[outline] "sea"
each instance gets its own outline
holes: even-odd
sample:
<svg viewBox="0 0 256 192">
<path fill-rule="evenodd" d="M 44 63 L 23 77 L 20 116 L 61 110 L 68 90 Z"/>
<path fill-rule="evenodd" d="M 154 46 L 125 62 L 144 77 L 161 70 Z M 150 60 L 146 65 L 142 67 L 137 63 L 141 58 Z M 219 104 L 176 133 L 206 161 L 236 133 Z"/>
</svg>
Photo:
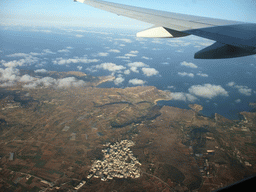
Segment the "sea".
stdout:
<svg viewBox="0 0 256 192">
<path fill-rule="evenodd" d="M 203 106 L 202 115 L 211 116 L 217 113 L 229 119 L 241 119 L 239 113 L 243 111 L 256 111 L 248 104 L 256 102 L 256 56 L 251 56 L 229 59 L 207 60 L 194 59 L 194 54 L 198 51 L 210 45 L 215 42 L 194 36 L 190 36 L 176 39 L 161 39 L 139 38 L 136 37 L 137 30 L 125 29 L 95 28 L 71 28 L 67 27 L 55 28 L 32 27 L 10 26 L 0 26 L 0 68 L 5 68 L 3 62 L 18 61 L 25 58 L 18 56 L 18 53 L 25 53 L 28 60 L 29 61 L 14 67 L 24 70 L 33 70 L 44 69 L 50 71 L 80 71 L 95 76 L 106 76 L 111 75 L 122 78 L 121 84 L 114 81 L 101 84 L 100 87 L 105 88 L 115 87 L 122 88 L 136 86 L 154 86 L 161 90 L 165 90 L 171 93 L 191 94 L 197 99 L 191 102 L 188 98 L 178 98 L 174 100 L 166 101 L 159 101 L 158 105 L 165 105 L 189 109 L 188 105 L 192 103 L 196 103 Z M 201 89 L 197 94 L 191 92 L 191 87 L 202 86 L 204 89 L 207 84 L 214 86 L 222 87 L 221 91 L 212 89 L 205 90 Z M 104 63 L 111 63 L 122 68 L 118 71 L 115 67 L 109 68 L 102 67 Z M 130 83 L 132 79 L 142 80 L 142 84 L 136 84 Z M 82 62 L 84 58 L 89 59 L 96 59 L 98 62 Z M 64 60 L 73 59 L 63 64 L 56 64 L 56 61 Z M 153 73 L 143 73 L 143 68 L 150 68 Z M 37 60 L 30 63 L 29 55 Z M 131 68 L 131 65 L 139 67 Z"/>
</svg>

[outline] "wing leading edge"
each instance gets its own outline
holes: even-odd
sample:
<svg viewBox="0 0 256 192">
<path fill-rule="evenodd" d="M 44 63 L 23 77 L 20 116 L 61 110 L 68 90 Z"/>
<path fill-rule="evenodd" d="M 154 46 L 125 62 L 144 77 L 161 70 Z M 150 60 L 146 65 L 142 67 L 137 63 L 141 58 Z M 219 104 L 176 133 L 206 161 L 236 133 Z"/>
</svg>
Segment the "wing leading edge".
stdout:
<svg viewBox="0 0 256 192">
<path fill-rule="evenodd" d="M 194 35 L 216 41 L 214 44 L 196 53 L 194 58 L 201 59 L 215 59 L 239 57 L 256 54 L 256 23 L 247 23 L 203 17 L 168 12 L 125 5 L 97 0 L 74 0 L 94 7 L 100 9 L 119 15 L 125 16 L 134 19 L 153 24 L 156 26 L 152 28 L 138 33 L 137 34 L 138 37 L 167 38 L 181 37 L 189 35 Z"/>
</svg>

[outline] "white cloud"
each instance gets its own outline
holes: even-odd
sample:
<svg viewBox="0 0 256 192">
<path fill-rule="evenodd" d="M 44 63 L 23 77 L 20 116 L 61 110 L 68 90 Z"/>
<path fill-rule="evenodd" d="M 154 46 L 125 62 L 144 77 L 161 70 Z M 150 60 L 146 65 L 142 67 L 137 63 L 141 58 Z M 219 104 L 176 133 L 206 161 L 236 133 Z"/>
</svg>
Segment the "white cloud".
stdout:
<svg viewBox="0 0 256 192">
<path fill-rule="evenodd" d="M 143 74 L 149 77 L 155 75 L 159 74 L 159 73 L 156 69 L 152 68 L 142 68 L 142 70 Z"/>
<path fill-rule="evenodd" d="M 132 63 L 131 63 L 126 64 L 130 67 L 150 67 L 148 65 L 142 62 L 134 62 Z"/>
<path fill-rule="evenodd" d="M 235 85 L 235 82 L 230 82 L 226 85 L 232 87 Z"/>
<path fill-rule="evenodd" d="M 246 86 L 238 86 L 236 87 L 240 93 L 246 95 L 247 96 L 251 96 L 252 90 L 253 89 L 251 89 Z"/>
<path fill-rule="evenodd" d="M 170 42 L 166 44 L 173 47 L 179 47 L 180 46 L 184 47 L 189 45 L 192 43 L 190 42 L 185 42 L 179 39 L 169 39 L 168 42 Z"/>
<path fill-rule="evenodd" d="M 230 82 L 226 85 L 234 88 L 235 88 L 242 94 L 247 96 L 251 96 L 253 90 L 247 86 L 238 85 L 234 82 Z"/>
<path fill-rule="evenodd" d="M 30 54 L 22 53 L 16 53 L 12 54 L 6 56 L 8 57 L 30 57 Z"/>
<path fill-rule="evenodd" d="M 183 61 L 181 64 L 183 66 L 184 66 L 192 68 L 198 68 L 198 66 L 190 62 Z"/>
<path fill-rule="evenodd" d="M 175 86 L 167 86 L 168 89 L 176 89 Z"/>
<path fill-rule="evenodd" d="M 85 36 L 83 35 L 77 34 L 76 36 L 77 38 L 81 38 Z"/>
<path fill-rule="evenodd" d="M 120 50 L 114 49 L 110 49 L 109 52 L 118 53 L 120 53 Z"/>
<path fill-rule="evenodd" d="M 205 84 L 203 85 L 194 85 L 192 86 L 188 89 L 189 93 L 200 97 L 211 99 L 214 97 L 219 96 L 229 96 L 228 93 L 222 86 L 218 85 Z"/>
<path fill-rule="evenodd" d="M 4 68 L 6 69 L 0 68 L 0 82 L 8 82 L 8 81 L 12 82 L 17 80 L 18 79 L 19 71 L 18 69 L 14 68 Z"/>
<path fill-rule="evenodd" d="M 30 31 L 37 32 L 50 33 L 54 32 L 53 31 L 49 30 L 41 30 L 37 29 L 33 29 Z"/>
<path fill-rule="evenodd" d="M 252 89 L 251 89 L 246 86 L 238 86 L 241 88 L 238 88 L 238 91 L 242 94 L 247 96 L 251 96 L 252 94 Z"/>
<path fill-rule="evenodd" d="M 46 54 L 55 54 L 57 53 L 53 52 L 49 49 L 45 49 L 42 51 Z"/>
<path fill-rule="evenodd" d="M 39 30 L 42 32 L 48 33 L 52 33 L 52 31 L 50 30 Z"/>
<path fill-rule="evenodd" d="M 239 99 L 235 100 L 236 103 L 240 103 L 241 101 L 241 99 Z"/>
<path fill-rule="evenodd" d="M 9 68 L 13 67 L 22 66 L 26 64 L 26 60 L 25 59 L 21 59 L 19 60 L 15 60 L 7 62 L 5 60 L 1 60 L 1 64 L 6 67 Z"/>
<path fill-rule="evenodd" d="M 33 82 L 30 86 L 34 85 L 33 86 L 39 86 L 37 85 L 47 87 L 52 86 L 56 84 L 57 80 L 50 77 L 45 77 L 41 79 L 40 79 L 37 81 Z M 36 87 L 32 87 L 34 88 Z"/>
<path fill-rule="evenodd" d="M 39 85 L 35 82 L 34 82 L 27 84 L 23 85 L 23 88 L 30 89 L 34 89 Z"/>
<path fill-rule="evenodd" d="M 27 75 L 24 75 L 18 80 L 23 83 L 28 83 L 33 81 L 36 79 L 34 77 L 30 77 L 32 76 L 25 74 Z"/>
<path fill-rule="evenodd" d="M 113 40 L 122 41 L 128 43 L 132 43 L 132 40 L 123 38 L 124 39 L 115 39 Z"/>
<path fill-rule="evenodd" d="M 59 53 L 67 53 L 71 51 L 67 49 L 61 49 L 63 50 L 58 50 Z"/>
<path fill-rule="evenodd" d="M 51 62 L 53 62 L 53 64 L 64 65 L 70 64 L 73 63 L 75 64 L 80 63 L 92 63 L 100 61 L 101 60 L 95 59 L 89 59 L 85 57 L 81 58 L 76 57 L 67 59 L 65 59 L 61 57 L 62 58 L 57 58 Z"/>
<path fill-rule="evenodd" d="M 56 79 L 49 77 L 45 77 L 41 79 L 38 79 L 22 86 L 25 88 L 32 89 L 38 87 L 48 87 L 52 86 L 56 88 L 60 88 L 77 87 L 84 86 L 87 84 L 84 81 L 80 80 L 78 80 L 74 77 L 70 77 L 59 79 L 56 80 Z"/>
<path fill-rule="evenodd" d="M 138 54 L 140 52 L 138 51 L 130 51 L 130 54 Z"/>
<path fill-rule="evenodd" d="M 93 56 L 105 57 L 109 55 L 109 53 L 105 52 L 101 52 L 95 55 Z"/>
<path fill-rule="evenodd" d="M 11 87 L 15 85 L 13 82 L 9 81 L 9 82 L 0 83 L 0 87 Z"/>
<path fill-rule="evenodd" d="M 170 95 L 173 100 L 177 100 L 186 101 L 193 102 L 197 100 L 198 99 L 194 96 L 190 94 L 181 92 L 173 92 L 175 93 L 170 93 Z"/>
<path fill-rule="evenodd" d="M 34 64 L 39 62 L 39 58 L 32 56 L 34 55 L 23 53 L 16 53 L 12 54 L 6 56 L 8 57 L 23 57 L 22 59 L 9 61 L 8 62 L 4 60 L 1 60 L 0 63 L 4 66 L 8 68 L 10 67 L 25 66 Z"/>
<path fill-rule="evenodd" d="M 6 56 L 9 57 L 24 57 L 24 59 L 29 60 L 34 59 L 38 59 L 38 58 L 34 56 L 42 56 L 50 54 L 57 54 L 48 49 L 43 49 L 41 53 L 32 52 L 28 53 L 14 53 Z"/>
<path fill-rule="evenodd" d="M 135 85 L 143 85 L 147 82 L 140 79 L 134 78 L 136 79 L 133 79 L 129 80 L 129 83 Z"/>
<path fill-rule="evenodd" d="M 136 73 L 140 73 L 139 72 L 138 68 L 141 67 L 147 67 L 149 66 L 142 62 L 132 62 L 134 63 L 130 63 L 126 64 L 130 67 L 130 70 Z"/>
<path fill-rule="evenodd" d="M 45 69 L 38 69 L 33 72 L 37 73 L 45 73 L 49 72 Z"/>
<path fill-rule="evenodd" d="M 107 70 L 113 72 L 120 71 L 125 69 L 127 68 L 121 65 L 117 65 L 113 63 L 103 63 L 99 65 L 94 66 L 98 69 L 102 69 Z"/>
<path fill-rule="evenodd" d="M 137 67 L 132 67 L 131 66 L 130 71 L 137 73 L 139 73 L 139 71 Z"/>
<path fill-rule="evenodd" d="M 140 57 L 143 59 L 150 60 L 151 60 L 153 59 L 145 56 Z"/>
<path fill-rule="evenodd" d="M 116 77 L 114 81 L 115 85 L 119 85 L 122 84 L 125 79 L 121 76 L 118 76 L 117 79 Z"/>
<path fill-rule="evenodd" d="M 68 78 L 58 79 L 57 82 L 57 87 L 60 88 L 73 87 L 77 87 L 84 86 L 86 83 L 84 81 L 80 80 L 76 80 L 76 78 L 72 77 L 66 77 Z"/>
<path fill-rule="evenodd" d="M 83 67 L 81 66 L 77 66 L 77 69 L 81 71 Z"/>
<path fill-rule="evenodd" d="M 129 53 L 125 54 L 125 57 L 136 57 L 137 55 Z"/>
<path fill-rule="evenodd" d="M 125 57 L 136 57 L 139 52 L 140 51 L 130 51 L 129 53 L 125 54 Z"/>
<path fill-rule="evenodd" d="M 126 56 L 118 56 L 115 58 L 124 59 L 130 59 L 130 57 Z"/>
<path fill-rule="evenodd" d="M 208 74 L 202 73 L 197 73 L 198 76 L 204 77 L 208 77 Z"/>
<path fill-rule="evenodd" d="M 130 70 L 128 69 L 124 71 L 125 76 L 126 75 L 129 75 L 130 74 Z"/>
<path fill-rule="evenodd" d="M 36 78 L 31 76 L 27 74 L 20 76 L 19 70 L 15 68 L 0 68 L 0 83 L 1 81 L 0 87 L 8 87 L 13 86 L 18 84 L 16 83 L 22 83 L 24 88 L 28 88 L 30 89 L 38 87 L 47 87 L 52 86 L 57 88 L 61 88 L 83 86 L 87 84 L 85 82 L 81 80 L 77 80 L 77 79 L 73 77 L 69 77 L 61 79 L 57 79 L 57 80 L 50 77 L 46 77 L 42 78 L 38 77 Z M 39 70 L 43 72 L 43 69 Z"/>
<path fill-rule="evenodd" d="M 48 53 L 44 52 L 44 49 L 42 53 L 29 52 L 31 53 L 15 53 L 7 55 L 7 57 L 19 57 L 30 58 L 34 58 L 32 57 L 37 56 L 45 55 Z"/>
<path fill-rule="evenodd" d="M 152 43 L 159 44 L 164 44 L 162 43 L 164 42 L 159 39 L 154 39 L 153 38 Z"/>
<path fill-rule="evenodd" d="M 187 76 L 193 78 L 194 76 L 194 74 L 193 73 L 179 72 L 178 71 L 178 75 L 183 76 Z"/>
</svg>

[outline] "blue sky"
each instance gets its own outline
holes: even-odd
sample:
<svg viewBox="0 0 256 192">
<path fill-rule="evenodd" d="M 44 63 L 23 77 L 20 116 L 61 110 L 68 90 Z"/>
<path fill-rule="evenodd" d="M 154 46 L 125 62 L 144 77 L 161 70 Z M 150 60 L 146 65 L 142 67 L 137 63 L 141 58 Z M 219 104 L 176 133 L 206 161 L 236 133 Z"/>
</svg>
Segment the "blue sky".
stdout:
<svg viewBox="0 0 256 192">
<path fill-rule="evenodd" d="M 52 26 L 79 26 L 83 27 L 90 26 L 96 26 L 118 28 L 144 28 L 150 25 L 141 22 L 122 17 L 119 17 L 113 14 L 102 11 L 80 3 L 75 3 L 71 0 L 11 0 L 1 0 L 0 5 L 1 9 L 0 16 L 0 25 L 43 26 L 51 27 Z M 256 22 L 256 0 L 177 0 L 132 0 L 109 0 L 113 2 L 125 4 L 149 8 L 173 12 L 210 17 L 233 20 L 252 22 Z"/>
</svg>

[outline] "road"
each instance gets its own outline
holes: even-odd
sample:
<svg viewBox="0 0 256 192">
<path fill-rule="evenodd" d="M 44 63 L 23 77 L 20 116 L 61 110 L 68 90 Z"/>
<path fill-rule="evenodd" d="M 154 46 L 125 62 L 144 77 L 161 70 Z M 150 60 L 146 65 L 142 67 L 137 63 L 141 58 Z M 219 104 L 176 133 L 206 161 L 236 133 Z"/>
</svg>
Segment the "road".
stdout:
<svg viewBox="0 0 256 192">
<path fill-rule="evenodd" d="M 156 176 L 142 171 L 142 173 L 149 176 L 154 178 L 158 180 L 165 185 L 172 191 L 174 192 L 174 190 L 165 182 L 158 177 Z"/>
</svg>

